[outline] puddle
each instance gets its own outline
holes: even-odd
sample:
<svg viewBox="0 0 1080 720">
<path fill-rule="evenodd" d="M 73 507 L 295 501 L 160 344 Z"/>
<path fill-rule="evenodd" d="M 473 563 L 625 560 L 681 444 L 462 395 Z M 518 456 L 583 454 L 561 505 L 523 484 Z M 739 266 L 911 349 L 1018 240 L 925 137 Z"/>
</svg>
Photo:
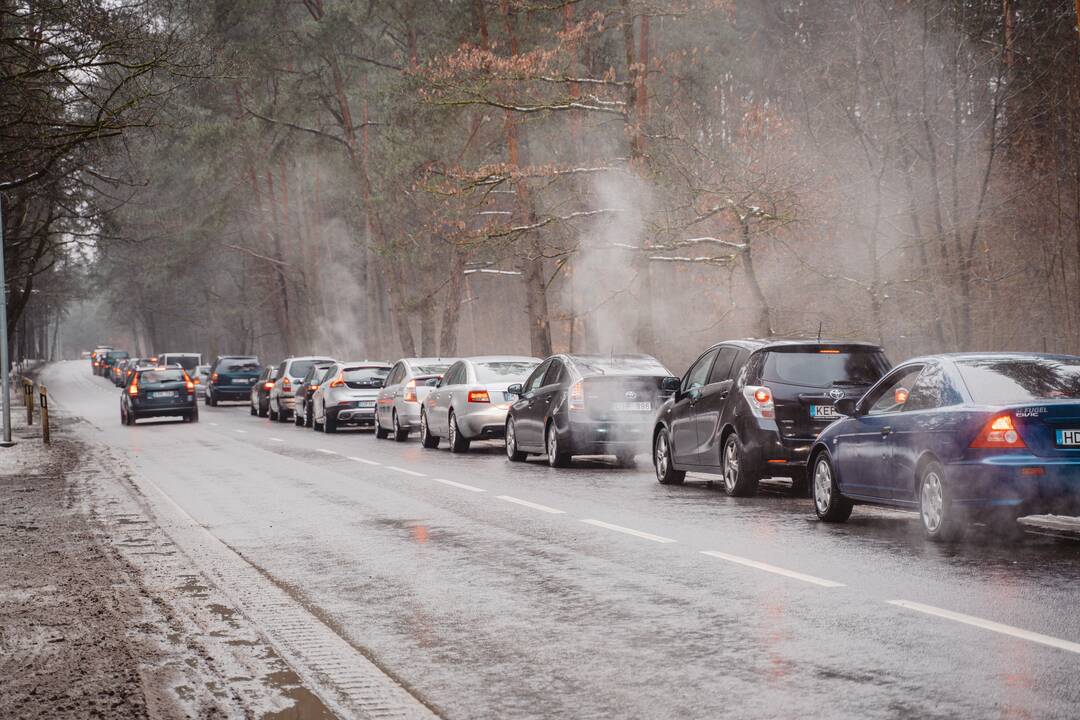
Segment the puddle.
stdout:
<svg viewBox="0 0 1080 720">
<path fill-rule="evenodd" d="M 208 605 L 208 609 L 223 620 L 232 624 L 237 612 L 229 607 L 216 603 L 212 603 Z"/>
<path fill-rule="evenodd" d="M 264 720 L 314 720 L 322 719 L 333 720 L 337 717 L 312 693 L 306 688 L 302 686 L 299 678 L 292 670 L 285 670 L 272 673 L 264 678 L 265 682 L 272 687 L 276 688 L 286 697 L 295 702 L 291 707 L 278 711 L 266 713 L 260 717 Z"/>
</svg>

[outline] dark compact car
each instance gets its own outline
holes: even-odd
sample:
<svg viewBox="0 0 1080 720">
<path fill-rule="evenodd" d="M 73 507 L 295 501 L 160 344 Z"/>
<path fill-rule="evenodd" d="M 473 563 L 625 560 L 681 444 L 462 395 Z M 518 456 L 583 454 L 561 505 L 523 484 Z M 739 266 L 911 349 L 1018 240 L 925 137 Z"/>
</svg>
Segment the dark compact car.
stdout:
<svg viewBox="0 0 1080 720">
<path fill-rule="evenodd" d="M 250 397 L 252 388 L 259 379 L 262 368 L 258 358 L 253 356 L 218 356 L 211 367 L 204 397 L 205 404 L 212 407 L 223 401 L 241 401 Z"/>
<path fill-rule="evenodd" d="M 115 386 L 120 387 L 126 386 L 126 381 L 128 374 L 127 370 L 136 359 L 134 358 L 122 358 L 113 364 L 110 376 L 111 380 Z"/>
<path fill-rule="evenodd" d="M 187 422 L 198 422 L 198 409 L 194 384 L 183 368 L 178 366 L 143 366 L 134 369 L 122 394 L 121 405 L 121 422 L 126 425 L 133 425 L 140 419 L 155 417 L 180 416 Z"/>
<path fill-rule="evenodd" d="M 267 366 L 262 369 L 255 382 L 249 389 L 249 406 L 251 415 L 261 417 L 268 417 L 270 402 L 270 392 L 273 388 L 277 372 L 277 368 L 273 366 Z"/>
<path fill-rule="evenodd" d="M 1015 519 L 1028 513 L 1063 509 L 1074 513 L 1080 503 L 1080 356 L 988 353 L 927 356 L 907 361 L 888 374 L 860 399 L 844 398 L 837 407 L 846 417 L 830 426 L 816 441 L 809 461 L 817 517 L 830 522 L 845 522 L 857 502 L 890 505 L 919 511 L 925 533 L 930 539 L 948 541 L 961 537 L 969 521 L 985 521 L 1009 531 L 1016 528 Z"/>
<path fill-rule="evenodd" d="M 654 469 L 661 484 L 682 484 L 687 470 L 722 475 L 725 493 L 734 496 L 753 495 L 762 477 L 791 477 L 795 492 L 806 492 L 806 463 L 812 444 L 827 425 L 839 417 L 834 404 L 845 397 L 859 397 L 891 367 L 881 347 L 867 343 L 788 340 L 740 340 L 718 343 L 703 353 L 684 375 L 674 396 L 659 412 L 652 435 Z"/>
<path fill-rule="evenodd" d="M 522 384 L 511 385 L 507 391 L 517 397 L 508 411 L 505 431 L 507 456 L 512 461 L 523 461 L 528 454 L 546 454 L 550 465 L 554 467 L 566 465 L 574 455 L 615 455 L 620 465 L 632 465 L 637 454 L 647 451 L 653 415 L 678 380 L 657 360 L 647 355 L 555 355 L 544 360 Z"/>
<path fill-rule="evenodd" d="M 294 396 L 294 424 L 299 427 L 312 427 L 313 417 L 313 407 L 311 401 L 312 394 L 316 390 L 326 374 L 328 369 L 332 367 L 333 363 L 326 362 L 312 364 L 297 386 Z"/>
<path fill-rule="evenodd" d="M 113 380 L 113 368 L 120 360 L 129 358 L 129 352 L 120 350 L 107 350 L 100 358 L 100 363 L 99 374 L 109 380 Z"/>
</svg>

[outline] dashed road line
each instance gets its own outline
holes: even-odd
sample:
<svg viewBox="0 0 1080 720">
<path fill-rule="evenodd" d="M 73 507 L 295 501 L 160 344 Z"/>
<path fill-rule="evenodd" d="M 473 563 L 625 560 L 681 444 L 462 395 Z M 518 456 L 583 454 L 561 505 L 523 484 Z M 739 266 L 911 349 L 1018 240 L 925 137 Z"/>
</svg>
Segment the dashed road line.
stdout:
<svg viewBox="0 0 1080 720">
<path fill-rule="evenodd" d="M 540 504 L 505 495 L 499 495 L 497 498 L 504 501 L 520 505 L 551 514 L 565 514 L 565 511 L 564 511 Z"/>
<path fill-rule="evenodd" d="M 386 469 L 417 477 L 428 477 L 425 473 L 414 471 L 407 469 L 394 466 L 386 465 Z"/>
<path fill-rule="evenodd" d="M 284 440 L 280 438 L 275 437 L 271 437 L 270 440 L 276 442 L 284 442 Z"/>
<path fill-rule="evenodd" d="M 365 464 L 376 466 L 381 466 L 381 463 L 374 461 L 358 457 L 353 456 L 349 456 L 348 459 Z"/>
<path fill-rule="evenodd" d="M 594 519 L 583 519 L 582 522 L 591 525 L 615 531 L 660 543 L 673 543 L 677 542 L 676 540 L 652 534 L 617 525 Z"/>
<path fill-rule="evenodd" d="M 485 490 L 481 488 L 441 478 L 432 478 L 433 482 L 438 482 L 443 484 L 472 492 L 485 492 Z"/>
<path fill-rule="evenodd" d="M 218 423 L 214 422 L 210 422 L 209 425 L 212 426 L 217 427 L 218 425 Z"/>
<path fill-rule="evenodd" d="M 1021 639 L 1074 653 L 1080 654 L 1080 643 L 1073 642 L 976 617 L 906 600 L 889 600 L 889 604 L 930 615 L 954 621 Z"/>
<path fill-rule="evenodd" d="M 824 587 L 832 588 L 845 586 L 843 584 L 761 562 L 717 551 L 701 551 L 702 554 L 757 569 Z"/>
<path fill-rule="evenodd" d="M 339 454 L 335 451 L 321 448 L 317 448 L 316 451 L 322 453 L 332 455 L 336 455 Z"/>
<path fill-rule="evenodd" d="M 242 434 L 246 434 L 247 432 L 246 430 L 240 429 L 234 429 L 234 432 Z"/>
</svg>

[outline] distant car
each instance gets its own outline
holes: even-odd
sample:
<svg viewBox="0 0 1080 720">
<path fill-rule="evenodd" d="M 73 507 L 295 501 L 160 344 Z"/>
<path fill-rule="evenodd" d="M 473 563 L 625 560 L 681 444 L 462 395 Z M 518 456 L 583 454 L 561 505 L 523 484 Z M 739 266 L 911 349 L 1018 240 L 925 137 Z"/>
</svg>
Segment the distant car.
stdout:
<svg viewBox="0 0 1080 720">
<path fill-rule="evenodd" d="M 115 364 L 121 360 L 129 357 L 129 352 L 120 350 L 106 350 L 100 360 L 99 374 L 109 380 L 113 380 L 113 368 Z"/>
<path fill-rule="evenodd" d="M 329 368 L 309 398 L 308 406 L 312 410 L 312 428 L 331 433 L 344 426 L 373 427 L 375 422 L 375 410 L 378 394 L 391 370 L 388 364 L 368 361 L 338 362 Z"/>
<path fill-rule="evenodd" d="M 205 403 L 209 406 L 215 406 L 222 401 L 240 401 L 250 397 L 252 388 L 257 382 L 263 369 L 257 357 L 251 356 L 219 356 L 211 366 L 209 376 L 206 382 Z"/>
<path fill-rule="evenodd" d="M 458 358 L 403 358 L 395 363 L 377 397 L 375 435 L 380 440 L 392 435 L 396 441 L 405 441 L 413 430 L 418 430 L 420 426 L 420 407 L 427 394 L 436 384 L 449 367 Z"/>
<path fill-rule="evenodd" d="M 111 371 L 111 380 L 116 387 L 125 387 L 129 375 L 128 371 L 136 366 L 137 358 L 122 358 L 113 364 Z"/>
<path fill-rule="evenodd" d="M 420 439 L 424 448 L 437 448 L 443 436 L 447 439 L 451 452 L 466 452 L 473 440 L 504 437 L 507 415 L 511 402 L 518 397 L 507 390 L 511 385 L 523 383 L 529 375 L 541 362 L 539 358 L 516 356 L 493 356 L 462 359 L 451 365 L 438 384 L 427 396 L 421 410 Z"/>
<path fill-rule="evenodd" d="M 270 401 L 269 396 L 276 380 L 277 366 L 266 366 L 262 370 L 249 392 L 249 407 L 251 416 L 266 417 L 269 412 Z"/>
<path fill-rule="evenodd" d="M 110 346 L 99 346 L 90 352 L 90 365 L 93 374 L 100 375 L 101 373 L 100 369 L 106 352 L 113 348 Z"/>
<path fill-rule="evenodd" d="M 516 396 L 508 413 L 505 430 L 507 456 L 512 461 L 522 461 L 530 454 L 545 454 L 552 467 L 566 466 L 574 455 L 614 455 L 622 466 L 633 466 L 636 455 L 647 451 L 655 411 L 664 402 L 675 380 L 668 369 L 649 355 L 558 355 L 547 358 L 532 372 L 523 385 L 513 385 L 507 390 Z"/>
<path fill-rule="evenodd" d="M 313 415 L 310 397 L 327 374 L 327 370 L 334 364 L 320 362 L 312 365 L 296 387 L 294 398 L 294 410 L 293 414 L 294 422 L 298 427 L 312 427 Z"/>
<path fill-rule="evenodd" d="M 269 416 L 272 421 L 285 422 L 291 419 L 294 408 L 294 398 L 295 390 L 304 376 L 313 364 L 320 363 L 333 363 L 334 359 L 321 356 L 289 357 L 280 363 L 275 377 L 274 384 L 270 391 L 269 402 Z"/>
<path fill-rule="evenodd" d="M 724 492 L 732 496 L 753 496 L 762 477 L 791 477 L 795 494 L 806 494 L 806 462 L 811 445 L 828 424 L 838 418 L 834 403 L 846 397 L 859 397 L 891 367 L 881 347 L 869 343 L 790 340 L 741 340 L 719 343 L 705 351 L 683 376 L 673 397 L 659 412 L 652 435 L 654 471 L 661 484 L 682 484 L 687 470 L 722 476 Z"/>
<path fill-rule="evenodd" d="M 837 404 L 844 418 L 830 425 L 814 443 L 809 462 L 816 515 L 827 522 L 846 522 L 856 503 L 890 505 L 918 511 L 927 538 L 943 541 L 959 539 L 970 521 L 983 521 L 1010 531 L 1020 515 L 1049 511 L 1075 513 L 1080 505 L 1080 356 L 999 353 L 922 356 L 899 365 L 859 399 L 846 397 Z"/>
<path fill-rule="evenodd" d="M 198 422 L 198 406 L 196 401 L 194 384 L 183 368 L 177 366 L 167 367 L 160 366 L 150 367 L 142 366 L 134 370 L 122 394 L 121 403 L 121 422 L 126 425 L 134 425 L 137 420 L 146 418 L 176 416 L 183 417 L 185 422 Z"/>
<path fill-rule="evenodd" d="M 184 369 L 190 377 L 194 373 L 197 367 L 202 364 L 202 357 L 200 353 L 180 352 L 171 352 L 167 353 L 159 353 L 156 357 L 156 361 L 160 366 L 178 365 Z"/>
<path fill-rule="evenodd" d="M 194 373 L 189 375 L 196 386 L 196 394 L 197 398 L 205 398 L 206 390 L 208 385 L 210 373 L 210 366 L 205 364 L 197 366 Z"/>
</svg>

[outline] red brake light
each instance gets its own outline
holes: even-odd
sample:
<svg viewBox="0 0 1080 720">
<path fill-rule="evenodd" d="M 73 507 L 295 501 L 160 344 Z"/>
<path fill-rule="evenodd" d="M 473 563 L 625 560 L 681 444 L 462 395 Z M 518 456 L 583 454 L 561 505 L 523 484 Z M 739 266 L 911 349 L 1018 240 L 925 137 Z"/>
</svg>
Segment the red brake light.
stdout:
<svg viewBox="0 0 1080 720">
<path fill-rule="evenodd" d="M 1026 448 L 1026 444 L 1015 428 L 1011 415 L 1002 415 L 992 419 L 986 424 L 970 445 L 971 448 L 983 449 Z"/>
<path fill-rule="evenodd" d="M 291 390 L 291 381 L 289 377 L 285 376 L 282 381 L 282 389 L 287 391 Z"/>
<path fill-rule="evenodd" d="M 128 394 L 131 396 L 137 396 L 139 392 L 137 382 L 132 382 L 128 388 Z"/>
<path fill-rule="evenodd" d="M 211 378 L 210 378 L 212 382 L 216 382 L 217 381 L 219 377 L 219 373 L 216 372 L 212 373 Z"/>
<path fill-rule="evenodd" d="M 841 350 L 835 349 L 819 349 L 818 353 L 827 354 L 839 354 Z"/>
<path fill-rule="evenodd" d="M 274 382 L 272 381 L 266 381 L 263 386 L 265 390 L 269 390 L 273 388 Z"/>
<path fill-rule="evenodd" d="M 771 399 L 770 391 L 764 387 L 759 387 L 754 393 L 754 399 L 760 404 L 768 403 Z"/>
<path fill-rule="evenodd" d="M 417 402 L 418 400 L 416 390 L 416 380 L 410 380 L 406 385 L 404 392 L 404 400 L 407 402 Z"/>
<path fill-rule="evenodd" d="M 473 403 L 490 403 L 490 398 L 489 393 L 485 390 L 481 390 L 479 391 L 470 391 L 468 394 L 468 402 Z"/>
<path fill-rule="evenodd" d="M 755 417 L 762 418 L 775 418 L 775 407 L 771 391 L 768 387 L 762 386 L 745 386 L 742 391 L 747 403 Z"/>
<path fill-rule="evenodd" d="M 579 381 L 571 387 L 569 395 L 569 410 L 582 411 L 585 409 L 585 399 L 582 381 Z"/>
</svg>

